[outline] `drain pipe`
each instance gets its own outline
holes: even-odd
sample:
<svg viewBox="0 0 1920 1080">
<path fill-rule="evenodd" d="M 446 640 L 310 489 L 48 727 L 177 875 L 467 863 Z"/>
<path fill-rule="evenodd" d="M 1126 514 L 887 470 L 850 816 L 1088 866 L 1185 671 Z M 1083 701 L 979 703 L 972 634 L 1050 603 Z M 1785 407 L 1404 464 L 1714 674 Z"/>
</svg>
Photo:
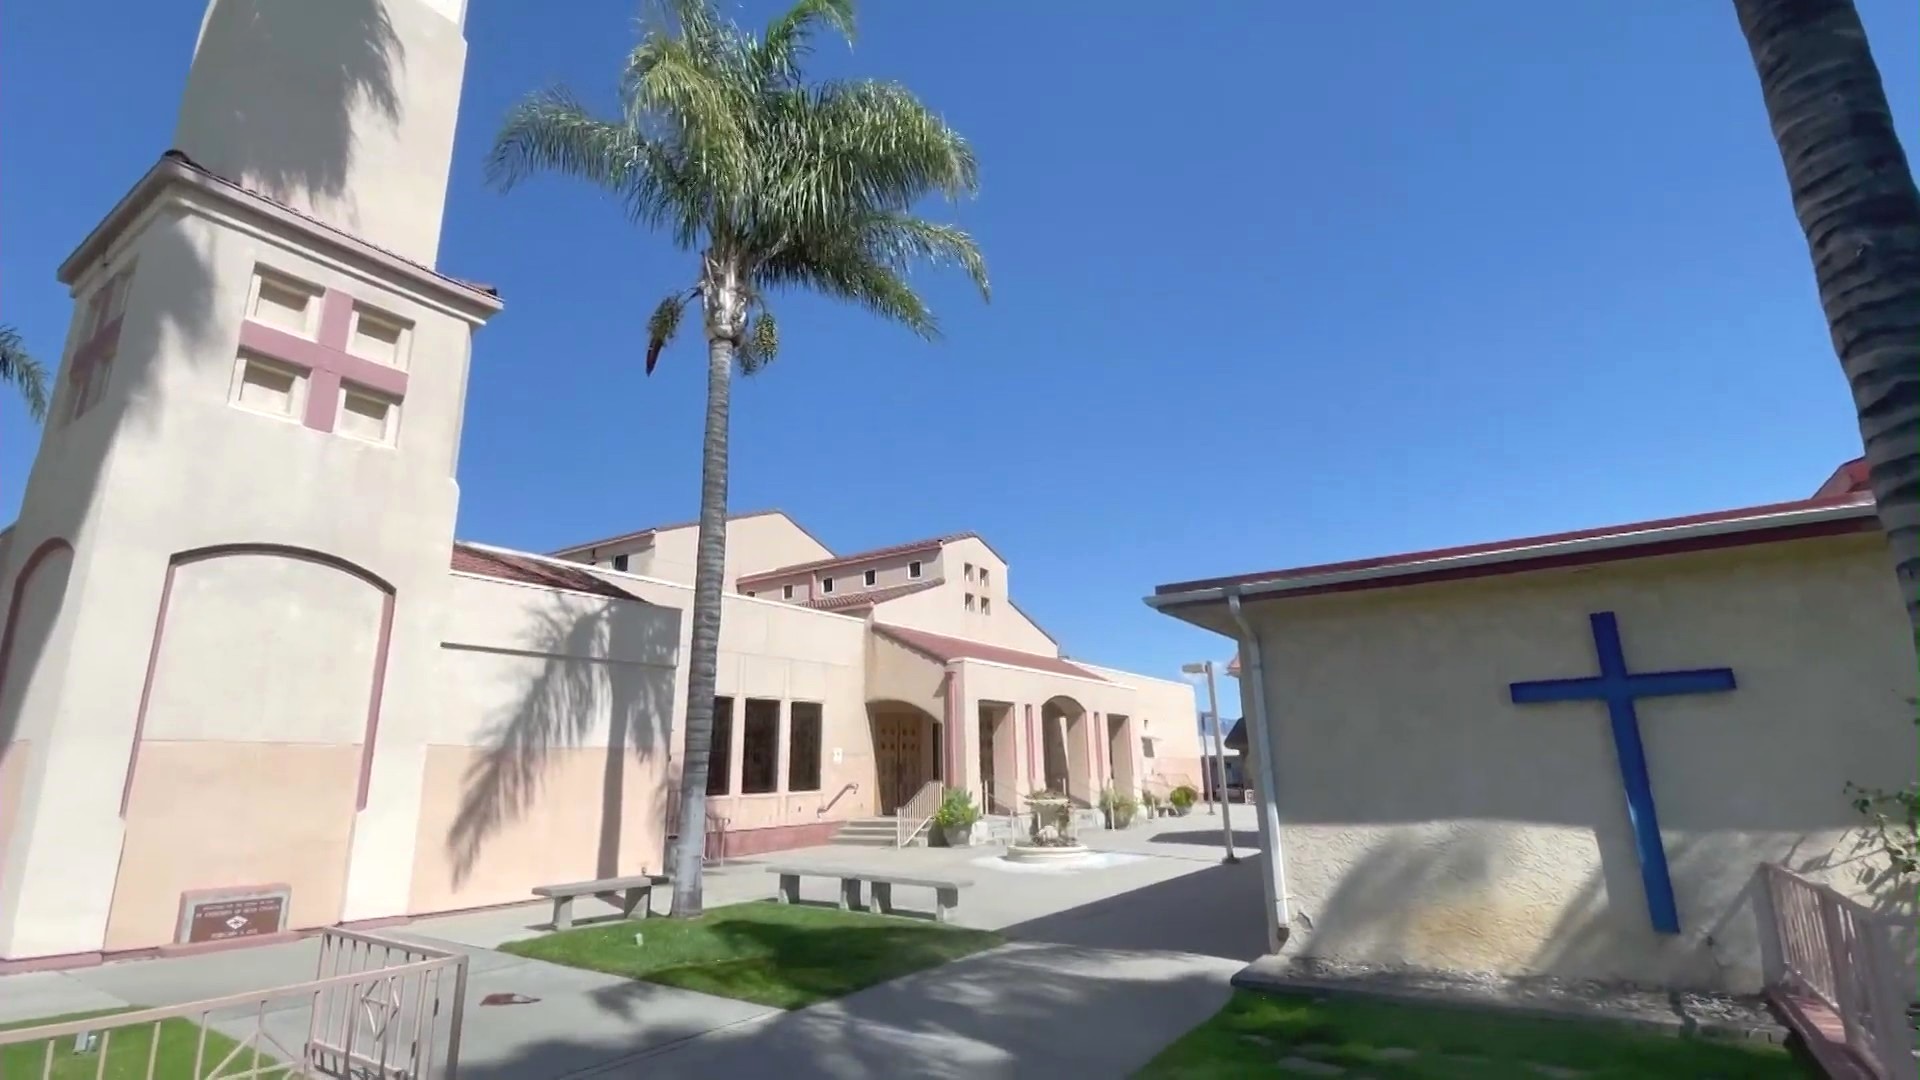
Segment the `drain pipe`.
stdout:
<svg viewBox="0 0 1920 1080">
<path fill-rule="evenodd" d="M 1268 708 L 1266 671 L 1260 639 L 1243 613 L 1240 586 L 1229 586 L 1225 591 L 1228 611 L 1238 629 L 1243 659 L 1247 669 L 1241 681 L 1243 689 L 1251 686 L 1252 694 L 1242 694 L 1249 707 L 1249 752 L 1253 758 L 1259 785 L 1257 807 L 1266 873 L 1262 875 L 1270 953 L 1278 953 L 1286 945 L 1291 933 L 1287 896 L 1284 853 L 1282 849 L 1275 764 L 1272 752 L 1272 730 Z"/>
</svg>

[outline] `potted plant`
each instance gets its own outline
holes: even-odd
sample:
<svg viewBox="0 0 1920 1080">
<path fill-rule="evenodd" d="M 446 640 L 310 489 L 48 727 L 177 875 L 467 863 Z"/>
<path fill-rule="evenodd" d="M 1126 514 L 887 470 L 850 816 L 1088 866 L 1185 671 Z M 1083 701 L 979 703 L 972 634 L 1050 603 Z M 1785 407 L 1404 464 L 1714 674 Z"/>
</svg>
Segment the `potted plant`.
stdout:
<svg viewBox="0 0 1920 1080">
<path fill-rule="evenodd" d="M 941 804 L 933 816 L 933 824 L 939 828 L 948 847 L 971 846 L 973 826 L 981 817 L 980 809 L 974 804 L 970 790 L 958 788 L 951 788 L 946 791 Z"/>
<path fill-rule="evenodd" d="M 1183 817 L 1189 814 L 1197 798 L 1197 791 L 1190 785 L 1183 784 L 1174 788 L 1169 795 L 1169 802 L 1175 814 Z"/>
<path fill-rule="evenodd" d="M 1140 805 L 1148 819 L 1160 816 L 1162 806 L 1158 796 L 1152 790 L 1143 790 L 1141 794 Z"/>
<path fill-rule="evenodd" d="M 1102 791 L 1100 798 L 1100 807 L 1106 818 L 1106 824 L 1109 829 L 1124 829 L 1132 824 L 1137 807 L 1136 801 L 1128 794 L 1112 787 L 1109 787 Z"/>
</svg>

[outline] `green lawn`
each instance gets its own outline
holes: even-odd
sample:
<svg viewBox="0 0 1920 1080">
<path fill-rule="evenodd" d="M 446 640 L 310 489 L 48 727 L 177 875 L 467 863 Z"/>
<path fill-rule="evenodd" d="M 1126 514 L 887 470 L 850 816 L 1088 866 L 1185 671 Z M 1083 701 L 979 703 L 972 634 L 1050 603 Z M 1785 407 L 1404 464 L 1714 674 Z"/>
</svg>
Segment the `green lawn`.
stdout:
<svg viewBox="0 0 1920 1080">
<path fill-rule="evenodd" d="M 938 965 L 1001 943 L 999 935 L 916 919 L 762 902 L 720 907 L 691 920 L 656 918 L 611 923 L 505 944 L 503 952 L 783 1008 L 796 1008 L 837 997 L 874 984 Z"/>
<path fill-rule="evenodd" d="M 1311 1063 L 1344 1067 L 1346 1075 L 1388 1080 L 1685 1080 L 1783 1080 L 1818 1076 L 1782 1049 L 1762 1044 L 1676 1038 L 1594 1022 L 1533 1020 L 1479 1012 L 1344 1001 L 1321 1002 L 1240 991 L 1220 1013 L 1170 1046 L 1138 1075 L 1145 1080 L 1232 1080 L 1315 1075 Z"/>
<path fill-rule="evenodd" d="M 103 1031 L 99 1037 L 106 1040 L 106 1067 L 100 1070 L 101 1052 L 73 1053 L 74 1037 L 0 1046 L 0 1076 L 39 1079 L 49 1041 L 53 1041 L 53 1080 L 93 1080 L 97 1075 L 113 1080 L 145 1080 L 154 1030 L 152 1023 L 114 1030 L 109 1040 Z M 194 1064 L 200 1028 L 190 1020 L 175 1018 L 160 1023 L 159 1046 L 151 1076 L 159 1080 L 181 1080 L 195 1076 Z M 236 1045 L 235 1041 L 211 1029 L 207 1033 L 200 1075 L 208 1075 Z M 0 1031 L 112 1015 L 133 1010 L 110 1010 L 48 1017 L 0 1025 Z M 244 1074 L 253 1064 L 252 1050 L 245 1050 L 220 1075 Z M 259 1059 L 263 1068 L 276 1068 L 276 1060 L 264 1052 Z M 263 1075 L 276 1078 L 285 1074 L 271 1071 Z"/>
</svg>

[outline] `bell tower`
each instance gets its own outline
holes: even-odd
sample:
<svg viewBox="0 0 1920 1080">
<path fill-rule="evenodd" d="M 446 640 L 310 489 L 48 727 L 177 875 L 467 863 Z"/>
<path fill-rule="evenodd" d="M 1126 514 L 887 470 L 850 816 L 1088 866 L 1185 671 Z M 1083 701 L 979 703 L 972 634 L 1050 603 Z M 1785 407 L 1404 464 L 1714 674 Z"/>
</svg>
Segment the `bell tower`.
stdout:
<svg viewBox="0 0 1920 1080">
<path fill-rule="evenodd" d="M 463 0 L 212 0 L 202 22 L 173 144 L 58 269 L 77 301 L 56 390 L 21 511 L 0 555 L 0 961 L 180 945 L 196 897 L 277 896 L 281 931 L 398 913 L 405 908 L 423 748 L 435 707 L 433 675 L 458 493 L 454 478 L 472 335 L 501 305 L 493 292 L 435 270 L 464 64 Z"/>
</svg>

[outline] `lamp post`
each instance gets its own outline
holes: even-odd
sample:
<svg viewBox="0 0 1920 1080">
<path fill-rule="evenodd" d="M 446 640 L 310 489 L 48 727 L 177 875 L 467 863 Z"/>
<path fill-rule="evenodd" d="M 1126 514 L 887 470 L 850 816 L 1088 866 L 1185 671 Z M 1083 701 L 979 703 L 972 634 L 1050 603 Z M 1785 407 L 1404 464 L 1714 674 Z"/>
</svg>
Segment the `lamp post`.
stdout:
<svg viewBox="0 0 1920 1080">
<path fill-rule="evenodd" d="M 1224 757 L 1224 744 L 1218 712 L 1213 661 L 1184 664 L 1181 669 L 1184 674 L 1205 676 L 1208 696 L 1214 751 L 1215 797 L 1219 804 L 1223 831 L 1224 863 L 1236 863 L 1240 860 L 1234 850 Z"/>
</svg>

